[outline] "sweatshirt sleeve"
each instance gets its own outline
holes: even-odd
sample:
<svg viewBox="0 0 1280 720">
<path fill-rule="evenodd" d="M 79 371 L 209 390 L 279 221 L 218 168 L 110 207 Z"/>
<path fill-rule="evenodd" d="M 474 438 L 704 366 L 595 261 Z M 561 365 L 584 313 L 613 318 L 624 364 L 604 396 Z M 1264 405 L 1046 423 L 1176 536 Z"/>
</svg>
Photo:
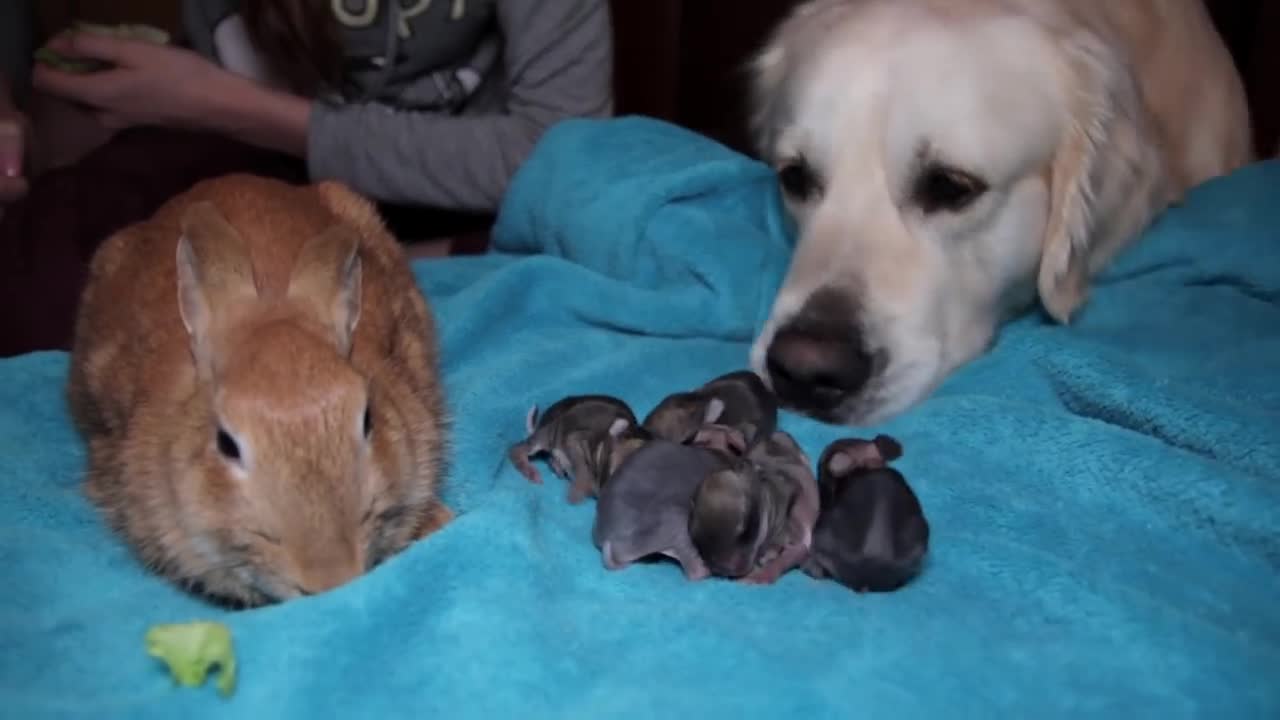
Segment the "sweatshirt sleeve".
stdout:
<svg viewBox="0 0 1280 720">
<path fill-rule="evenodd" d="M 546 128 L 566 117 L 602 117 L 612 113 L 612 31 L 607 0 L 498 0 L 498 21 L 504 41 L 503 60 L 509 91 L 506 113 L 464 115 L 398 110 L 378 103 L 334 105 L 319 101 L 312 105 L 308 133 L 307 164 L 313 180 L 336 179 L 379 201 L 491 213 L 497 209 L 510 178 Z"/>
<path fill-rule="evenodd" d="M 186 46 L 215 63 L 218 62 L 213 33 L 216 22 L 221 19 L 211 15 L 209 4 L 200 0 L 183 0 L 181 7 L 183 39 Z"/>
</svg>

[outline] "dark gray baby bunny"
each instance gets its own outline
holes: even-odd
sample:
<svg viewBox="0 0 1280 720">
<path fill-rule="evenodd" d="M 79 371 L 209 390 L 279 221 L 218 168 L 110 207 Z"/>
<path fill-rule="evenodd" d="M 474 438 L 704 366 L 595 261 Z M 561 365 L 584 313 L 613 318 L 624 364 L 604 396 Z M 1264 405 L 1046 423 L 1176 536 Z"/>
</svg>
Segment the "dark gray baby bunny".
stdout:
<svg viewBox="0 0 1280 720">
<path fill-rule="evenodd" d="M 677 560 L 688 580 L 702 580 L 711 574 L 692 543 L 689 533 L 689 515 L 693 497 L 703 479 L 722 470 L 731 469 L 743 460 L 723 451 L 694 444 L 683 444 L 656 438 L 637 448 L 625 459 L 602 489 L 597 502 L 597 512 L 592 532 L 593 542 L 600 550 L 605 567 L 611 570 L 623 569 L 638 560 L 654 556 L 664 556 Z"/>
<path fill-rule="evenodd" d="M 903 587 L 919 573 L 928 549 L 930 528 L 918 498 L 901 473 L 887 465 L 902 455 L 902 448 L 896 440 L 886 435 L 878 435 L 872 440 L 849 438 L 835 441 L 825 449 L 819 461 L 821 510 L 804 571 L 815 578 L 829 577 L 858 592 L 889 592 Z"/>
</svg>

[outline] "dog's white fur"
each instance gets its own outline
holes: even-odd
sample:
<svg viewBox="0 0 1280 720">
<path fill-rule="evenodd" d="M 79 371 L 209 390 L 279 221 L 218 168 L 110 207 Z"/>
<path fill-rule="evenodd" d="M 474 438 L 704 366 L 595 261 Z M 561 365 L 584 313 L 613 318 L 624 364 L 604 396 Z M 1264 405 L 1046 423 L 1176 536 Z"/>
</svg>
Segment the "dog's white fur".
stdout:
<svg viewBox="0 0 1280 720">
<path fill-rule="evenodd" d="M 835 416 L 846 424 L 874 423 L 904 411 L 932 392 L 953 370 L 986 351 L 1001 323 L 1039 301 L 1051 317 L 1065 324 L 1084 301 L 1090 276 L 1190 187 L 1251 160 L 1247 107 L 1239 76 L 1199 0 L 811 0 L 784 20 L 754 61 L 754 126 L 761 155 L 778 168 L 800 155 L 815 169 L 823 190 L 808 201 L 787 199 L 802 235 L 770 318 L 753 345 L 750 364 L 768 381 L 764 358 L 773 334 L 822 286 L 840 288 L 857 310 L 847 321 L 860 330 L 868 349 L 884 358 L 862 392 L 842 403 Z M 909 192 L 923 155 L 980 177 L 990 189 L 962 211 L 924 214 Z"/>
</svg>

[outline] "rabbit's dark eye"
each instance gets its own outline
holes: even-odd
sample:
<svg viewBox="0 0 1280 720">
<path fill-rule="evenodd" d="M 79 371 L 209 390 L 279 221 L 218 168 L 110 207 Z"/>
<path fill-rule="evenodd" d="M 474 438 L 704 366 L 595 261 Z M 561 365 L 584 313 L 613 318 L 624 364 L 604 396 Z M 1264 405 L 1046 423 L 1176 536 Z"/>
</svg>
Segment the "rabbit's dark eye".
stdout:
<svg viewBox="0 0 1280 720">
<path fill-rule="evenodd" d="M 366 439 L 370 437 L 373 430 L 373 419 L 370 406 L 366 406 L 363 418 L 363 432 Z"/>
<path fill-rule="evenodd" d="M 217 431 L 216 440 L 217 449 L 222 456 L 229 460 L 238 462 L 241 458 L 240 448 L 232 436 L 224 429 L 220 427 Z"/>
</svg>

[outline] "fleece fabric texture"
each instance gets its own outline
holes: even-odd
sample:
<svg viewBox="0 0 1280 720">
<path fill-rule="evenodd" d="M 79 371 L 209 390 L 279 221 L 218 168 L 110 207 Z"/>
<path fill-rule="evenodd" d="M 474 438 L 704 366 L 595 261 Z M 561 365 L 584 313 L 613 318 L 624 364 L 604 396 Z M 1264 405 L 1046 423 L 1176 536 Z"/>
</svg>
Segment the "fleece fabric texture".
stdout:
<svg viewBox="0 0 1280 720">
<path fill-rule="evenodd" d="M 34 354 L 0 363 L 0 716 L 16 718 L 357 718 L 854 717 L 1276 718 L 1280 711 L 1280 162 L 1258 164 L 1197 188 L 1103 274 L 1077 323 L 1059 328 L 1034 311 L 1004 328 L 991 352 L 965 367 L 915 410 L 874 428 L 842 429 L 783 413 L 781 423 L 814 458 L 837 437 L 888 432 L 905 445 L 900 463 L 933 523 L 932 550 L 923 576 L 898 593 L 860 595 L 794 571 L 769 588 L 720 581 L 686 582 L 673 562 L 655 562 L 607 572 L 590 540 L 594 504 L 567 505 L 567 487 L 542 464 L 546 485 L 528 484 L 502 456 L 522 436 L 527 408 L 579 393 L 615 393 L 643 415 L 665 395 L 742 366 L 785 270 L 793 237 L 767 168 L 696 135 L 649 119 L 566 122 L 548 133 L 511 188 L 491 255 L 421 262 L 414 268 L 439 317 L 449 403 L 456 418 L 446 499 L 459 515 L 450 526 L 341 589 L 273 607 L 240 612 L 217 611 L 143 571 L 78 492 L 85 458 L 63 403 L 66 355 Z M 240 672 L 237 693 L 223 700 L 212 686 L 180 689 L 142 646 L 148 625 L 198 619 L 225 621 L 234 633 Z"/>
</svg>

